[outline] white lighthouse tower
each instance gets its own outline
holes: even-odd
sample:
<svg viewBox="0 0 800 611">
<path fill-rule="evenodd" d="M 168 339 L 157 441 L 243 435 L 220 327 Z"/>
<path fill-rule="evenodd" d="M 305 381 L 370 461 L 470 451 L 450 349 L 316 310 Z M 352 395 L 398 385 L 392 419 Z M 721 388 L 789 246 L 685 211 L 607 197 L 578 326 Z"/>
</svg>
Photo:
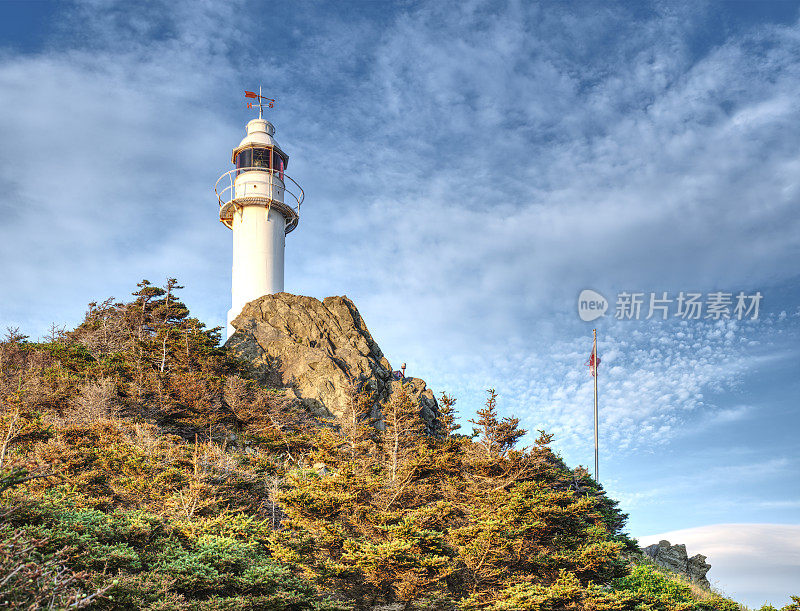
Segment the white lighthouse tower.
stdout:
<svg viewBox="0 0 800 611">
<path fill-rule="evenodd" d="M 218 197 L 220 221 L 233 231 L 232 304 L 227 316 L 227 336 L 231 336 L 234 331 L 231 323 L 240 313 L 245 304 L 264 295 L 284 291 L 284 261 L 285 235 L 297 227 L 304 194 L 302 188 L 285 173 L 289 158 L 274 138 L 275 128 L 269 121 L 263 119 L 263 106 L 273 107 L 274 100 L 261 96 L 260 89 L 258 94 L 246 92 L 246 97 L 256 99 L 249 107 L 259 106 L 259 117 L 248 122 L 246 128 L 246 136 L 232 152 L 232 162 L 236 167 L 222 175 L 216 183 L 215 190 Z"/>
</svg>

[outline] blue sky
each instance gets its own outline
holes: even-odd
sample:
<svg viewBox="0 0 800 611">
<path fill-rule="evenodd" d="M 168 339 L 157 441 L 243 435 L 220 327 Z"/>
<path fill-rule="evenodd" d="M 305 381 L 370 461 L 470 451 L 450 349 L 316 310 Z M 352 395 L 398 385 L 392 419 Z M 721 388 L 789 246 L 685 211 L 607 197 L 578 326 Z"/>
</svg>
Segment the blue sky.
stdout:
<svg viewBox="0 0 800 611">
<path fill-rule="evenodd" d="M 555 447 L 571 465 L 592 463 L 592 382 L 585 366 L 594 325 L 600 337 L 601 480 L 630 515 L 630 532 L 645 542 L 662 534 L 710 557 L 712 583 L 749 604 L 785 604 L 800 580 L 800 464 L 797 452 L 800 334 L 800 4 L 795 2 L 663 3 L 396 2 L 178 2 L 137 4 L 95 0 L 83 2 L 0 2 L 0 256 L 5 263 L 0 296 L 0 321 L 39 337 L 51 323 L 76 325 L 90 300 L 129 294 L 139 279 L 180 278 L 191 310 L 210 324 L 223 324 L 230 298 L 230 233 L 218 223 L 212 184 L 226 170 L 249 117 L 242 91 L 260 86 L 279 102 L 269 115 L 290 158 L 289 172 L 308 193 L 299 229 L 287 238 L 286 289 L 318 297 L 343 293 L 353 298 L 390 361 L 456 397 L 464 420 L 480 405 L 489 386 L 499 390 L 501 410 L 518 415 L 527 429 L 555 432 Z M 614 303 L 620 292 L 762 293 L 758 320 L 680 320 L 615 320 Z M 577 316 L 577 295 L 590 287 L 612 302 L 606 316 L 591 324 Z"/>
</svg>

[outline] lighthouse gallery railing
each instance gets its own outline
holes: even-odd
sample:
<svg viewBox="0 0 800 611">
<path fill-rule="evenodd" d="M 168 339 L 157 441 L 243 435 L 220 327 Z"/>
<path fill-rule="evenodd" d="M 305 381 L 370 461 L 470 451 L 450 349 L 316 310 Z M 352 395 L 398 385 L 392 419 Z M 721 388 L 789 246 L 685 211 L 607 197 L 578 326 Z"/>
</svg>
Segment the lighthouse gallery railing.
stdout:
<svg viewBox="0 0 800 611">
<path fill-rule="evenodd" d="M 274 205 L 283 213 L 288 212 L 291 218 L 287 218 L 286 234 L 292 231 L 298 224 L 301 205 L 304 199 L 304 192 L 301 186 L 284 171 L 269 168 L 251 166 L 242 168 L 235 168 L 223 174 L 216 182 L 215 189 L 220 209 L 220 219 L 226 226 L 231 227 L 223 218 L 223 212 L 230 208 L 234 201 L 252 198 L 270 200 L 270 205 Z M 241 174 L 249 171 L 268 172 L 273 178 L 267 182 L 268 188 L 266 192 L 253 188 L 246 182 L 240 185 L 239 194 L 236 193 L 235 179 Z M 286 193 L 295 201 L 296 205 L 280 202 L 274 199 L 274 188 L 281 185 L 275 185 L 277 179 L 283 184 L 284 200 Z M 287 188 L 287 179 L 293 184 L 293 189 Z"/>
</svg>

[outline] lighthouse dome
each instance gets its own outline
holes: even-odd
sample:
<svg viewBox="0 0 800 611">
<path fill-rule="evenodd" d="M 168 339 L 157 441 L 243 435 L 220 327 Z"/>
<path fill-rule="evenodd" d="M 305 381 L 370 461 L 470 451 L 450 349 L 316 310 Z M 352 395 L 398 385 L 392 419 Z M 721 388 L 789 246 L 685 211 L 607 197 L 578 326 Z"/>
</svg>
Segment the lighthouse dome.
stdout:
<svg viewBox="0 0 800 611">
<path fill-rule="evenodd" d="M 272 123 L 264 119 L 252 119 L 247 123 L 246 130 L 246 135 L 232 153 L 232 162 L 235 162 L 236 155 L 243 150 L 247 148 L 257 148 L 266 147 L 274 149 L 283 157 L 285 165 L 288 165 L 288 156 L 282 149 L 274 138 L 275 128 Z"/>
</svg>

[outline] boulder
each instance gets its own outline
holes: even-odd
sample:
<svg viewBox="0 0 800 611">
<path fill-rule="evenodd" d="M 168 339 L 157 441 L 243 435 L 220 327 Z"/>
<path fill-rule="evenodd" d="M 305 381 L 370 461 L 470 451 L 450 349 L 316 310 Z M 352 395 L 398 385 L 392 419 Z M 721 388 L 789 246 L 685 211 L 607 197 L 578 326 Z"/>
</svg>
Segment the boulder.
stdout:
<svg viewBox="0 0 800 611">
<path fill-rule="evenodd" d="M 381 404 L 390 400 L 404 385 L 420 408 L 420 413 L 429 427 L 435 422 L 438 412 L 436 398 L 423 380 L 409 377 L 396 380 L 392 367 L 372 337 L 354 303 L 345 296 L 328 297 L 323 300 L 283 292 L 264 296 L 248 303 L 232 322 L 235 331 L 226 344 L 236 355 L 252 364 L 268 384 L 286 389 L 287 395 L 320 419 L 342 415 L 349 398 L 349 390 L 353 384 L 367 387 L 374 392 L 376 400 L 372 414 L 381 425 Z"/>
<path fill-rule="evenodd" d="M 699 554 L 689 558 L 684 544 L 671 545 L 667 540 L 662 540 L 657 544 L 651 545 L 643 549 L 644 553 L 657 564 L 674 572 L 687 577 L 697 584 L 706 588 L 710 588 L 710 584 L 706 576 L 707 572 L 711 569 L 711 565 L 706 562 L 706 556 Z"/>
</svg>

